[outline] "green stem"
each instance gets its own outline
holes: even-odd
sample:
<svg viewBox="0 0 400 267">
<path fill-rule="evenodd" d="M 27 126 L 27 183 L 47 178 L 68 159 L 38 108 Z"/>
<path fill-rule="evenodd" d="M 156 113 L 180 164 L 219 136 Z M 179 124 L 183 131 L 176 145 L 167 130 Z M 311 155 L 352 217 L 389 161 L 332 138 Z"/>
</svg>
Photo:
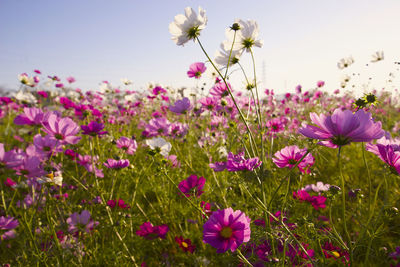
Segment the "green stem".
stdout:
<svg viewBox="0 0 400 267">
<path fill-rule="evenodd" d="M 369 188 L 368 201 L 368 213 L 370 217 L 372 216 L 371 212 L 372 194 L 372 184 L 370 172 L 366 159 L 364 145 L 363 141 L 361 144 L 362 154 L 364 165 L 367 171 L 367 175 Z"/>
<path fill-rule="evenodd" d="M 261 132 L 260 135 L 261 148 L 261 152 L 262 154 L 260 158 L 261 158 L 264 164 L 265 160 L 265 155 L 263 143 L 263 134 L 262 136 L 263 128 L 263 124 L 259 98 L 257 81 L 256 72 L 256 67 L 254 55 L 252 50 L 250 47 L 250 53 L 252 58 L 253 66 L 254 78 L 254 82 L 256 94 L 257 102 L 255 103 L 256 107 L 256 113 L 258 113 L 258 116 L 259 128 Z"/>
<path fill-rule="evenodd" d="M 350 265 L 352 265 L 353 259 L 353 254 L 351 240 L 350 234 L 349 234 L 347 226 L 346 213 L 346 196 L 345 181 L 342 170 L 341 157 L 341 146 L 339 146 L 338 155 L 338 166 L 340 174 L 341 179 L 342 195 L 342 217 L 345 234 L 347 241 L 349 249 L 350 259 Z"/>
<path fill-rule="evenodd" d="M 252 149 L 253 155 L 254 156 L 259 155 L 258 150 L 255 141 L 254 137 L 242 112 L 238 105 L 226 80 L 222 75 L 218 68 L 215 65 L 204 48 L 198 37 L 195 38 L 198 42 L 202 50 L 206 56 L 209 61 L 212 65 L 218 74 L 222 79 L 223 80 L 228 92 L 231 97 L 232 101 L 233 101 L 236 108 L 237 109 L 241 119 L 245 125 L 245 126 L 250 137 L 250 144 Z"/>
<path fill-rule="evenodd" d="M 232 40 L 232 45 L 231 47 L 229 56 L 226 69 L 224 77 L 226 79 L 228 71 L 229 66 L 231 61 L 231 57 L 235 41 L 236 35 L 236 30 L 234 33 L 233 42 Z"/>
</svg>

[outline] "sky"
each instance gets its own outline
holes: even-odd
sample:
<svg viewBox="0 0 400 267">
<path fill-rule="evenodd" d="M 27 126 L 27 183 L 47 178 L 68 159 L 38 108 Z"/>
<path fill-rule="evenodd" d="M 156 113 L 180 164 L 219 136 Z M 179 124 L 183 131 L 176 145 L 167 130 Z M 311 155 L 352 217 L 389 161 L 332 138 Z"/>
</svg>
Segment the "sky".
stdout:
<svg viewBox="0 0 400 267">
<path fill-rule="evenodd" d="M 145 88 L 149 82 L 180 88 L 199 86 L 204 82 L 211 86 L 210 76 L 206 74 L 200 81 L 189 79 L 186 74 L 189 65 L 195 62 L 205 62 L 206 58 L 198 44 L 191 41 L 183 46 L 177 46 L 172 40 L 168 28 L 175 15 L 183 13 L 185 7 L 191 6 L 197 11 L 198 5 L 205 9 L 208 20 L 207 27 L 200 33 L 200 39 L 210 56 L 214 56 L 220 45 L 225 39 L 225 31 L 237 18 L 255 20 L 259 23 L 260 37 L 264 42 L 263 48 L 254 48 L 257 77 L 260 87 L 272 89 L 279 93 L 288 91 L 293 92 L 296 85 L 300 84 L 305 88 L 315 88 L 317 80 L 325 81 L 324 90 L 331 92 L 340 87 L 340 79 L 345 73 L 352 77 L 347 89 L 361 93 L 367 83 L 369 88 L 392 90 L 400 85 L 399 65 L 393 63 L 400 60 L 400 36 L 398 32 L 400 25 L 400 1 L 394 0 L 371 1 L 357 0 L 318 1 L 314 0 L 268 1 L 205 0 L 201 1 L 150 1 L 122 0 L 116 1 L 88 0 L 48 1 L 42 0 L 0 0 L 0 86 L 8 90 L 17 89 L 19 85 L 18 74 L 27 72 L 30 76 L 35 68 L 41 70 L 44 76 L 55 75 L 63 79 L 72 75 L 76 80 L 73 86 L 86 90 L 98 90 L 100 82 L 106 80 L 115 86 L 122 85 L 120 78 L 127 78 L 133 81 L 132 89 Z M 230 79 L 234 89 L 244 88 L 244 75 L 234 68 Z M 337 66 L 339 59 L 351 56 L 356 60 L 351 67 L 340 71 Z M 250 55 L 244 54 L 241 60 L 248 76 L 253 76 Z M 375 51 L 384 51 L 385 60 L 375 63 L 369 63 Z M 392 82 L 388 83 L 389 73 L 393 73 Z M 206 63 L 210 73 L 212 66 Z"/>
</svg>

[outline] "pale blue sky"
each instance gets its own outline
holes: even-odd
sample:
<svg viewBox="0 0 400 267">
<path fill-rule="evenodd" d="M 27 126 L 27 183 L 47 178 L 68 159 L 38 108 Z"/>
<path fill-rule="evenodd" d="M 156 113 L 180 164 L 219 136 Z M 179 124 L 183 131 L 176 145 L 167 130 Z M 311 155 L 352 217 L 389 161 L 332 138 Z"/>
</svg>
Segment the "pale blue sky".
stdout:
<svg viewBox="0 0 400 267">
<path fill-rule="evenodd" d="M 400 61 L 400 49 L 399 20 L 400 1 L 393 0 L 373 1 L 354 0 L 326 1 L 297 0 L 291 1 L 229 1 L 225 0 L 187 1 L 136 1 L 70 0 L 66 1 L 22 0 L 0 0 L 0 86 L 8 88 L 18 88 L 17 75 L 23 72 L 32 73 L 33 69 L 40 69 L 45 75 L 56 75 L 62 78 L 73 75 L 77 81 L 74 85 L 85 90 L 98 88 L 100 81 L 107 80 L 114 85 L 121 85 L 120 78 L 127 78 L 133 81 L 133 89 L 139 89 L 151 81 L 176 87 L 196 85 L 196 81 L 187 78 L 186 72 L 190 63 L 206 60 L 197 44 L 191 42 L 180 48 L 171 40 L 168 26 L 176 14 L 183 13 L 184 7 L 191 6 L 196 10 L 199 5 L 207 11 L 208 23 L 200 38 L 212 57 L 225 37 L 225 29 L 231 25 L 235 18 L 258 20 L 260 31 L 260 38 L 264 40 L 263 48 L 255 50 L 258 78 L 265 78 L 261 87 L 273 88 L 279 92 L 293 89 L 295 85 L 301 84 L 306 88 L 312 88 L 318 80 L 326 80 L 326 91 L 337 89 L 342 74 L 362 73 L 357 84 L 367 82 L 369 76 L 373 74 L 378 88 L 383 87 L 388 73 L 397 71 L 393 61 Z M 336 65 L 339 60 L 350 55 L 354 57 L 356 62 L 349 70 L 339 71 Z M 379 50 L 385 51 L 385 60 L 365 67 L 373 53 Z M 232 81 L 235 87 L 241 87 L 243 78 L 237 71 Z M 243 61 L 250 74 L 250 67 L 245 55 Z M 398 76 L 394 81 L 396 88 L 399 84 Z M 265 75 L 262 67 L 264 61 Z"/>
</svg>

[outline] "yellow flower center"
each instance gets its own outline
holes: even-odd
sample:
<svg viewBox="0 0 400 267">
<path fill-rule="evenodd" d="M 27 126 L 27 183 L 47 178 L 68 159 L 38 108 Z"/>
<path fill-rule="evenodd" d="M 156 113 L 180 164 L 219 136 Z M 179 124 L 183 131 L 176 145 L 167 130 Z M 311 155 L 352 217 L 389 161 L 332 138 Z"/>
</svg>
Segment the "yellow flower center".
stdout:
<svg viewBox="0 0 400 267">
<path fill-rule="evenodd" d="M 184 248 L 187 248 L 188 246 L 188 244 L 187 243 L 183 241 L 182 243 L 181 243 Z"/>
<path fill-rule="evenodd" d="M 224 227 L 223 227 L 220 233 L 221 236 L 225 238 L 230 238 L 232 235 L 232 228 L 228 226 Z"/>
<path fill-rule="evenodd" d="M 341 257 L 340 256 L 340 254 L 336 251 L 332 251 L 333 256 L 337 258 Z"/>
</svg>

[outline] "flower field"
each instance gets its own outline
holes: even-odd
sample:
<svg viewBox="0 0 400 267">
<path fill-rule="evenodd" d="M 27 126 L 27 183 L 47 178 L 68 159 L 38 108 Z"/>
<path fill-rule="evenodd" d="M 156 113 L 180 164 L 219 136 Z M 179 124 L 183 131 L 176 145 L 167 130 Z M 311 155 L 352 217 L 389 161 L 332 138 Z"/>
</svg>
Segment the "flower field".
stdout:
<svg viewBox="0 0 400 267">
<path fill-rule="evenodd" d="M 245 71 L 240 63 L 242 57 L 250 57 L 254 63 L 255 50 L 264 44 L 258 37 L 258 23 L 251 20 L 237 20 L 227 31 L 227 40 L 223 42 L 215 58 L 211 58 L 201 43 L 200 36 L 207 23 L 206 11 L 186 8 L 185 13 L 177 15 L 168 27 L 177 46 L 196 45 L 204 52 L 204 61 L 192 63 L 185 75 L 203 82 L 206 90 L 194 87 L 191 94 L 177 88 L 150 85 L 146 90 L 136 90 L 126 78 L 118 87 L 104 81 L 99 91 L 86 91 L 74 88 L 75 79 L 70 77 L 63 79 L 37 70 L 19 75 L 21 85 L 17 94 L 0 96 L 0 266 L 400 266 L 400 96 L 397 91 L 372 90 L 359 99 L 345 87 L 351 76 L 332 94 L 326 93 L 324 81 L 318 81 L 313 89 L 299 86 L 279 95 L 258 85 L 255 70 Z M 239 89 L 230 84 L 230 75 L 242 75 L 246 85 Z M 354 58 L 344 58 L 338 62 L 339 71 L 345 71 L 354 62 Z M 373 63 L 384 60 L 383 52 L 374 54 Z M 216 75 L 210 79 L 204 76 L 207 68 Z"/>
</svg>

